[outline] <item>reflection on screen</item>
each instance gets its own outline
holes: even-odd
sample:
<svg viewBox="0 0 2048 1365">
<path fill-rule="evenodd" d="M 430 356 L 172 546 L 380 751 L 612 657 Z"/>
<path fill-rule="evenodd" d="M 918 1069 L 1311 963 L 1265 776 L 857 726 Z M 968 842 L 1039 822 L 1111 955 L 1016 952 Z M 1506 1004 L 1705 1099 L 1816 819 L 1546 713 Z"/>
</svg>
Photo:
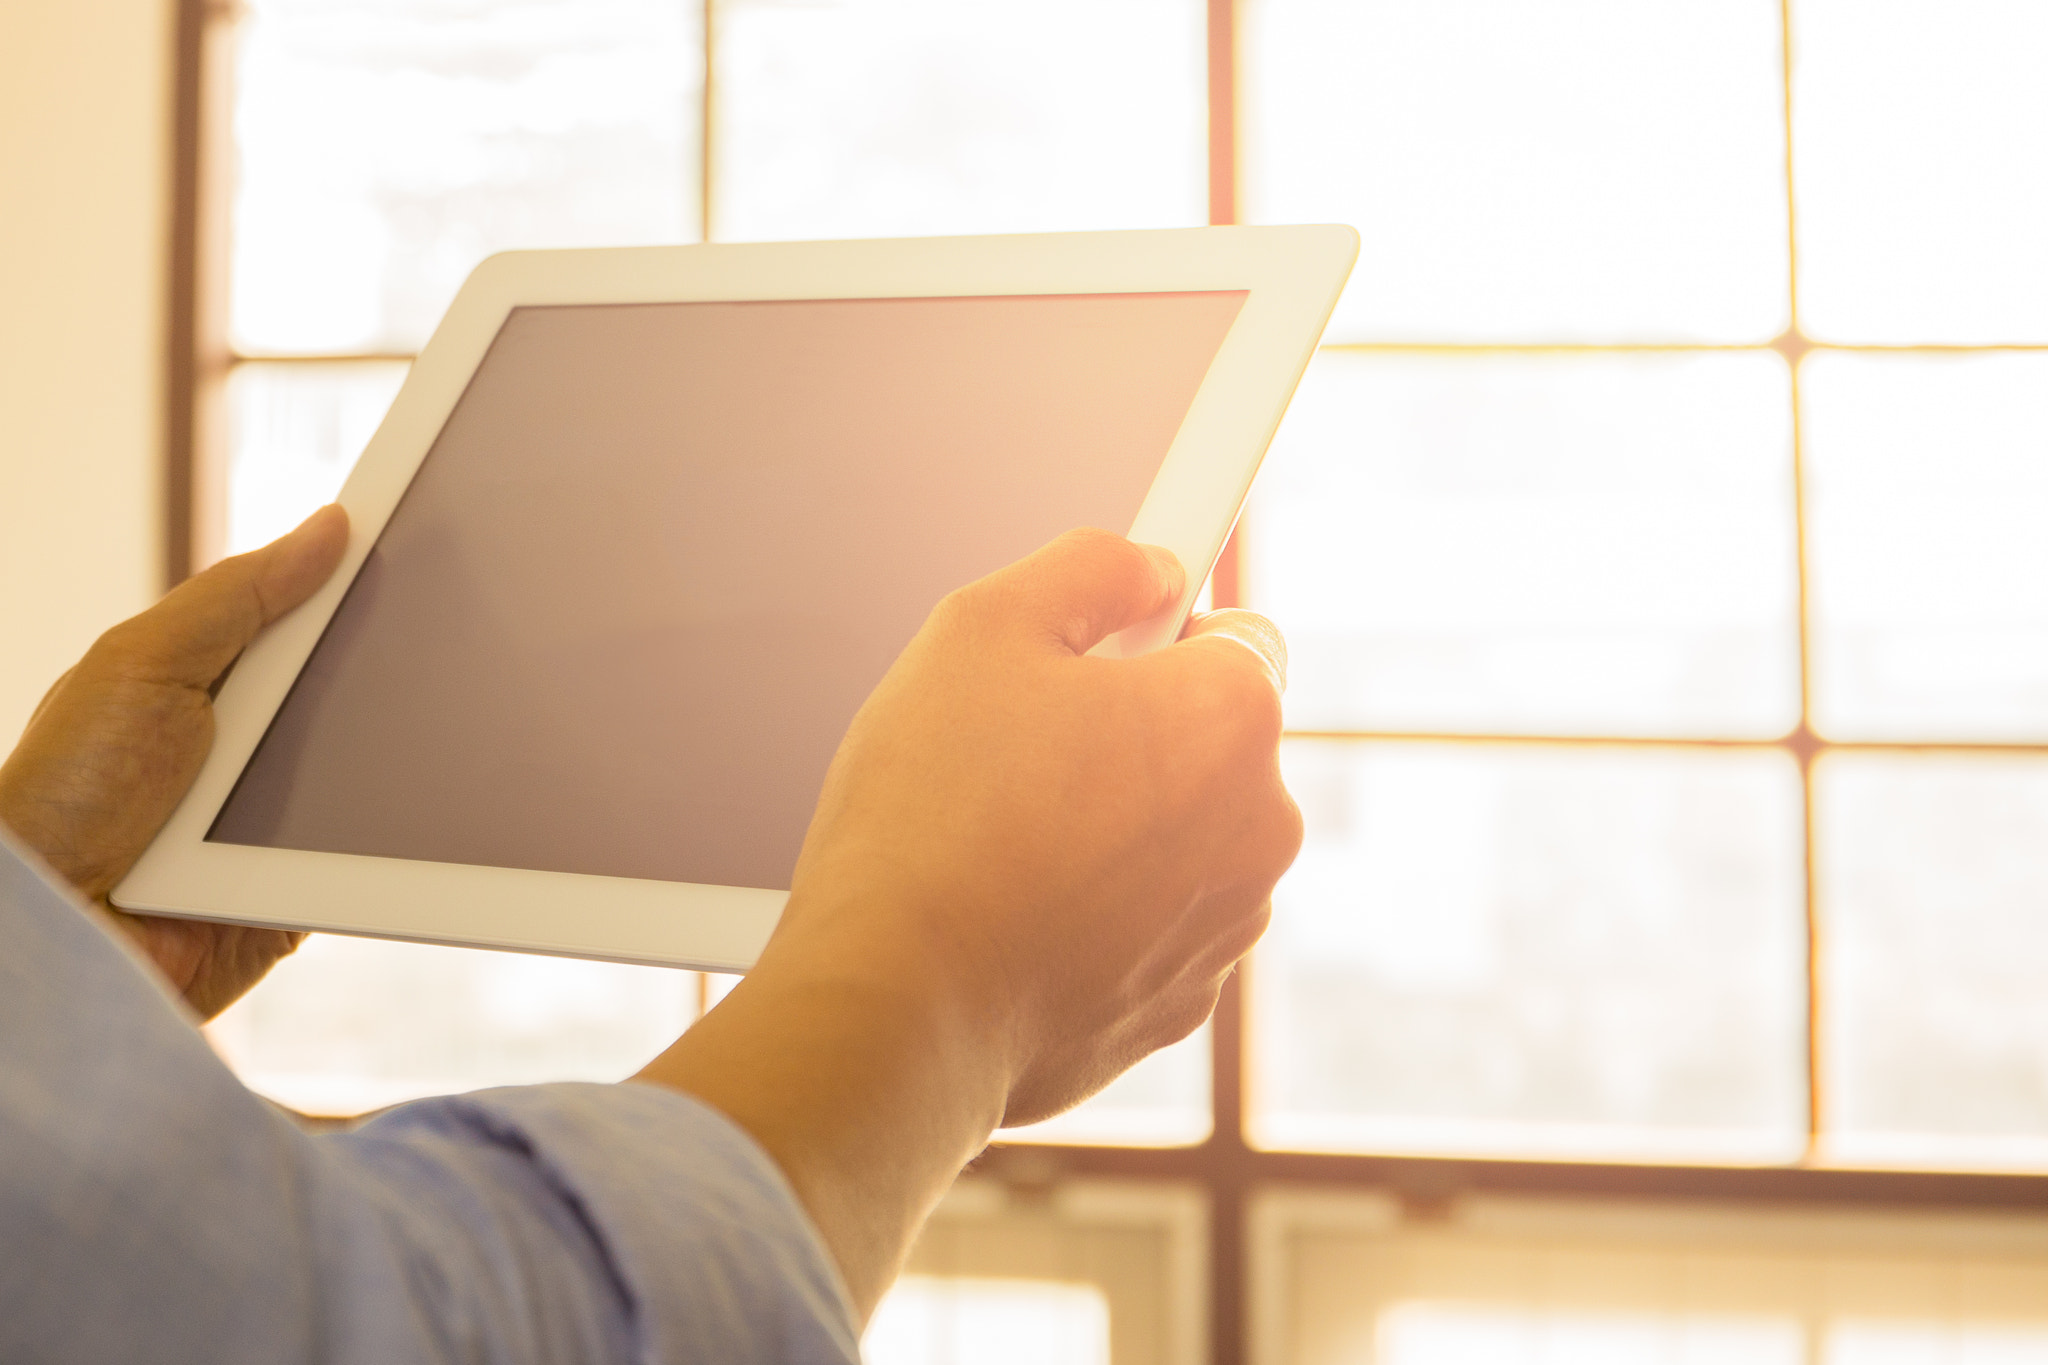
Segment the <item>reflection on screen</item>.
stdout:
<svg viewBox="0 0 2048 1365">
<path fill-rule="evenodd" d="M 784 889 L 835 744 L 864 698 L 940 597 L 1080 524 L 1127 531 L 1246 295 L 1225 292 L 527 307 L 512 311 L 208 835 L 214 841 L 373 856 Z"/>
</svg>

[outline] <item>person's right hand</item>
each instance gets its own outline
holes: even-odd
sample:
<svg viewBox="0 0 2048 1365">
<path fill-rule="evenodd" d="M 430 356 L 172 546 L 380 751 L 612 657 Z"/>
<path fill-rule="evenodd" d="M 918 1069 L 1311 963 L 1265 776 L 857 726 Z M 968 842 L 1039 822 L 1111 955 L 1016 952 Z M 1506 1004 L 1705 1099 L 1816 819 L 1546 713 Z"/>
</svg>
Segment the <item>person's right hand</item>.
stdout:
<svg viewBox="0 0 2048 1365">
<path fill-rule="evenodd" d="M 1174 558 L 1103 532 L 1080 531 L 946 599 L 857 716 L 833 764 L 800 860 L 781 938 L 806 940 L 814 951 L 874 956 L 879 970 L 923 972 L 980 1003 L 1010 1055 L 1004 1126 L 1040 1120 L 1079 1102 L 1149 1052 L 1188 1035 L 1211 1013 L 1223 978 L 1265 929 L 1270 890 L 1298 851 L 1302 824 L 1277 768 L 1285 649 L 1270 622 L 1244 611 L 1202 617 L 1178 644 L 1135 661 L 1085 657 L 1096 642 L 1176 601 L 1184 578 Z"/>
<path fill-rule="evenodd" d="M 1265 928 L 1271 889 L 1300 846 L 1301 821 L 1276 765 L 1285 656 L 1276 630 L 1249 612 L 1215 612 L 1175 645 L 1134 661 L 1087 657 L 1093 644 L 1177 601 L 1184 575 L 1172 558 L 1103 532 L 1077 532 L 946 599 L 856 716 L 828 774 L 782 921 L 753 974 L 640 1077 L 703 1097 L 750 1131 L 780 1163 L 820 1227 L 863 1314 L 872 1309 L 933 1202 L 997 1124 L 1037 1120 L 1081 1100 L 1148 1052 L 1190 1033 L 1211 1011 L 1222 980 Z"/>
</svg>

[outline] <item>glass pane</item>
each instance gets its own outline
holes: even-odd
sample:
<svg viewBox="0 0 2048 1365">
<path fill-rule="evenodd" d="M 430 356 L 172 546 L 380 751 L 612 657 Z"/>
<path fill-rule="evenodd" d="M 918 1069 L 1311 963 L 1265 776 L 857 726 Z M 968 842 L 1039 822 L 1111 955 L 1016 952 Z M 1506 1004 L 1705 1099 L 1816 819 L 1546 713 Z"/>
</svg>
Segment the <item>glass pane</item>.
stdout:
<svg viewBox="0 0 2048 1365">
<path fill-rule="evenodd" d="M 1801 370 L 1814 620 L 1814 696 L 1817 727 L 1841 738 L 2048 739 L 2048 469 L 2048 355 L 1866 356 L 1822 352 L 1808 357 Z"/>
<path fill-rule="evenodd" d="M 1826 1339 L 1822 1365 L 2048 1365 L 2048 1325 L 1930 1320 L 1850 1319 L 1830 1326 Z"/>
<path fill-rule="evenodd" d="M 955 1182 L 919 1233 L 895 1292 L 880 1306 L 866 1338 L 864 1358 L 876 1365 L 903 1359 L 971 1365 L 1008 1361 L 1047 1365 L 1107 1360 L 1119 1365 L 1189 1365 L 1204 1358 L 1208 1200 L 1198 1188 L 1164 1180 L 1120 1181 L 1059 1178 L 1057 1161 L 1005 1159 L 1006 1180 L 969 1175 Z"/>
<path fill-rule="evenodd" d="M 862 1357 L 870 1365 L 1110 1365 L 1109 1303 L 1102 1290 L 1092 1285 L 1029 1280 L 907 1275 L 898 1279 L 875 1311 L 862 1342 Z"/>
<path fill-rule="evenodd" d="M 413 1098 L 496 1085 L 567 1079 L 617 1080 L 640 1069 L 695 1019 L 699 1001 L 715 1006 L 740 977 L 709 973 L 701 991 L 696 973 L 508 953 L 316 935 L 208 1030 L 247 1083 L 281 1102 L 311 1113 L 346 1115 Z M 1187 1040 L 1154 1054 L 1086 1103 L 1055 1119 L 999 1133 L 999 1141 L 1165 1146 L 1198 1144 L 1209 1135 L 1209 1030 L 1205 1027 Z"/>
<path fill-rule="evenodd" d="M 2048 1365 L 2048 1220 L 2038 1211 L 1757 1205 L 1754 1201 L 1588 1199 L 1464 1194 L 1426 1218 L 1405 1217 L 1395 1200 L 1380 1192 L 1304 1187 L 1256 1194 L 1250 1214 L 1254 1337 L 1269 1346 L 1254 1358 L 1293 1365 L 1959 1365 Z"/>
<path fill-rule="evenodd" d="M 722 0 L 717 13 L 714 234 L 722 239 L 814 238 L 1181 226 L 1207 221 L 1205 5 L 1199 0 L 989 0 L 854 0 L 792 6 L 762 0 Z"/>
<path fill-rule="evenodd" d="M 1824 1103 L 1830 1155 L 1852 1163 L 2048 1168 L 2048 916 L 2048 760 L 1957 756 L 1837 755 L 1817 769 L 1816 852 L 1822 922 Z"/>
<path fill-rule="evenodd" d="M 332 364 L 241 364 L 232 371 L 228 386 L 229 451 L 227 553 L 238 553 L 262 545 L 293 528 L 316 508 L 334 499 L 402 384 L 409 366 L 401 362 L 355 362 Z"/>
<path fill-rule="evenodd" d="M 1295 728 L 1769 737 L 1790 730 L 1797 717 L 1796 559 L 1793 530 L 1789 382 L 1776 355 L 1437 358 L 1326 351 L 1316 358 L 1275 443 L 1253 503 L 1245 540 L 1250 601 L 1287 630 L 1292 656 L 1287 717 Z"/>
<path fill-rule="evenodd" d="M 217 1047 L 250 1087 L 304 1113 L 351 1115 L 411 1099 L 484 1087 L 566 1080 L 618 1081 L 637 1071 L 675 1039 L 697 1014 L 697 974 L 684 971 L 314 934 L 249 994 L 208 1027 Z"/>
<path fill-rule="evenodd" d="M 697 3 L 680 0 L 248 0 L 240 45 L 234 123 L 239 176 L 233 217 L 232 332 L 237 347 L 252 351 L 412 350 L 424 341 L 467 272 L 486 255 L 509 248 L 689 241 L 696 235 L 701 62 Z"/>
<path fill-rule="evenodd" d="M 1799 0 L 1794 6 L 1796 182 L 1799 207 L 1799 291 L 1802 326 L 1811 334 L 1845 342 L 1945 342 L 2048 341 L 2048 137 L 2048 7 L 2032 0 Z"/>
<path fill-rule="evenodd" d="M 1303 852 L 1274 895 L 1275 921 L 1254 963 L 1254 1134 L 1265 1147 L 1641 1159 L 1771 1160 L 1794 1158 L 1804 1145 L 1804 988 L 1801 797 L 1796 764 L 1779 753 L 1295 741 L 1283 751 L 1283 769 L 1308 825 Z"/>
<path fill-rule="evenodd" d="M 1796 1320 L 1678 1312 L 1544 1311 L 1512 1306 L 1421 1302 L 1397 1304 L 1378 1316 L 1375 1365 L 1619 1365 L 1806 1365 L 1804 1337 Z"/>
<path fill-rule="evenodd" d="M 1210 1099 L 1210 1031 L 1206 1025 L 1190 1037 L 1147 1058 L 1082 1105 L 1050 1120 L 998 1132 L 997 1141 L 1133 1146 L 1174 1146 L 1199 1144 L 1209 1136 L 1212 1126 Z"/>
<path fill-rule="evenodd" d="M 1250 222 L 1344 221 L 1360 229 L 1364 248 L 1330 340 L 1761 340 L 1782 331 L 1788 319 L 1781 22 L 1778 0 L 1692 0 L 1688 3 L 1582 0 L 1572 4 L 1503 4 L 1469 0 L 1243 0 L 1244 207 Z"/>
</svg>

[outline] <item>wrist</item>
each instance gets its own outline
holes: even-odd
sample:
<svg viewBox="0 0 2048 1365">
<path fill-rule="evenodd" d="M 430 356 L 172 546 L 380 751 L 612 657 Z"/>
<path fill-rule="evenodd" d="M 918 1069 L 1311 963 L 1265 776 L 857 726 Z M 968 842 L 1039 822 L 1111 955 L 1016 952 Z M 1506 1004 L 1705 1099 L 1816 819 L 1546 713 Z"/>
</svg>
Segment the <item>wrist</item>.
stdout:
<svg viewBox="0 0 2048 1365">
<path fill-rule="evenodd" d="M 980 1150 L 1004 1114 L 1011 1077 L 1003 1011 L 988 993 L 969 989 L 921 937 L 860 917 L 813 920 L 820 905 L 792 903 L 791 911 L 805 921 L 805 933 L 777 936 L 752 973 L 712 1012 L 636 1078 L 687 1092 L 718 1109 L 753 1136 L 780 1166 L 824 1237 L 863 1315 L 892 1280 L 920 1224 L 962 1166 Z M 857 940 L 840 926 L 868 929 Z"/>
<path fill-rule="evenodd" d="M 1007 1081 L 1026 1059 L 1024 1041 L 1032 1029 L 1030 992 L 1023 989 L 993 927 L 1002 915 L 953 879 L 934 876 L 926 850 L 869 845 L 858 850 L 807 848 L 777 930 L 760 961 L 861 982 L 863 988 L 902 997 L 904 1007 L 925 1015 L 954 1036 L 971 1040 L 976 1057 L 999 1064 Z"/>
<path fill-rule="evenodd" d="M 1016 1017 L 1008 984 L 936 929 L 858 913 L 834 914 L 830 928 L 810 918 L 818 905 L 793 899 L 788 912 L 805 918 L 805 932 L 772 940 L 742 987 L 752 986 L 756 1007 L 824 1021 L 863 1055 L 857 1070 L 883 1090 L 917 1090 L 927 1113 L 959 1133 L 963 1163 L 983 1145 L 1001 1120 L 1017 1065 Z"/>
</svg>

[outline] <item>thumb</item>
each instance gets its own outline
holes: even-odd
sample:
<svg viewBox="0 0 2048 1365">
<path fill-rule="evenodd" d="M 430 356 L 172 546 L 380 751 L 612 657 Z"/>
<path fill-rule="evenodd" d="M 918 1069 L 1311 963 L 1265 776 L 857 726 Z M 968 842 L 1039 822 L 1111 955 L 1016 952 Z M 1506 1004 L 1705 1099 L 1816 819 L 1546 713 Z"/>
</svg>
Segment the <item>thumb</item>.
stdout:
<svg viewBox="0 0 2048 1365">
<path fill-rule="evenodd" d="M 210 687 L 262 629 L 304 601 L 329 578 L 347 546 L 349 518 L 338 504 L 321 507 L 296 529 L 260 549 L 222 561 L 181 584 L 155 606 L 110 631 L 104 642 L 114 662 L 133 679 L 202 689 Z"/>
<path fill-rule="evenodd" d="M 1173 553 L 1157 546 L 1141 546 L 1104 530 L 1083 528 L 1063 534 L 1039 550 L 981 581 L 980 587 L 998 594 L 1006 613 L 1048 633 L 1074 654 L 1082 654 L 1110 635 L 1162 611 L 1176 601 L 1185 587 L 1185 572 Z"/>
</svg>

